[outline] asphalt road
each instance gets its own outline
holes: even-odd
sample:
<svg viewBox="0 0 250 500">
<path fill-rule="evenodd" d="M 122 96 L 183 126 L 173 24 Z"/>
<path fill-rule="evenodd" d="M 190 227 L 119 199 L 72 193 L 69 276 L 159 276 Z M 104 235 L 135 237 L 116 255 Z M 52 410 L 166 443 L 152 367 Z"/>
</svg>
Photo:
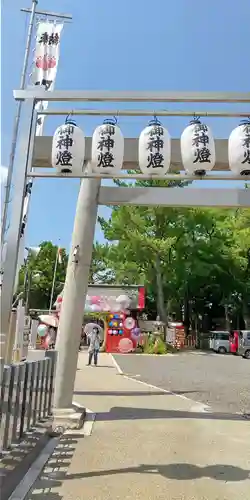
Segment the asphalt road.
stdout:
<svg viewBox="0 0 250 500">
<path fill-rule="evenodd" d="M 213 411 L 217 411 L 231 413 L 238 413 L 240 412 L 250 414 L 250 361 L 238 357 L 227 355 L 220 355 L 196 352 L 192 352 L 168 356 L 120 355 L 115 355 L 115 359 L 125 374 L 132 376 L 136 376 L 137 379 L 176 393 L 182 394 L 195 401 L 209 405 Z"/>
</svg>

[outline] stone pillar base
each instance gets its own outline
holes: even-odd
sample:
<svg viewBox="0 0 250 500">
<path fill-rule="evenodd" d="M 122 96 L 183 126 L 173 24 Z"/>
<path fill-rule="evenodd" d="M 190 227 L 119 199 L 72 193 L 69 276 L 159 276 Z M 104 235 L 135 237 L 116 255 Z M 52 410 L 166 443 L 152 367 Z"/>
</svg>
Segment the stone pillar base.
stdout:
<svg viewBox="0 0 250 500">
<path fill-rule="evenodd" d="M 67 429 L 76 430 L 80 430 L 83 426 L 86 414 L 86 410 L 83 408 L 78 409 L 78 411 L 75 411 L 74 408 L 67 408 L 63 409 L 54 409 L 53 411 L 52 424 L 51 435 L 59 434 L 64 433 Z"/>
</svg>

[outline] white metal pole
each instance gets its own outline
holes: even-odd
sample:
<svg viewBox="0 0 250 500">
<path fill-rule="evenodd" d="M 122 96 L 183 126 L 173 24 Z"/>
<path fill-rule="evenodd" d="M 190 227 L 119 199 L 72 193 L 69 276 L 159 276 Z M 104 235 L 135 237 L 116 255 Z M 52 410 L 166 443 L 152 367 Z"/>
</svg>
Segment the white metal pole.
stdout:
<svg viewBox="0 0 250 500">
<path fill-rule="evenodd" d="M 16 271 L 20 241 L 19 237 L 21 228 L 25 189 L 26 185 L 26 177 L 32 163 L 34 140 L 35 127 L 34 102 L 24 102 L 24 122 L 22 125 L 22 136 L 20 140 L 19 165 L 15 181 L 15 193 L 12 206 L 11 222 L 7 237 L 6 255 L 4 263 L 4 269 L 1 294 L 1 341 L 2 341 L 0 362 L 5 355 L 5 346 L 9 330 L 9 323 L 13 299 L 13 292 L 15 283 Z"/>
<path fill-rule="evenodd" d="M 71 247 L 68 263 L 61 311 L 56 346 L 58 354 L 56 368 L 54 406 L 57 410 L 69 409 L 72 407 L 72 403 L 81 330 L 84 312 L 84 308 L 88 285 L 89 270 L 91 262 L 95 228 L 98 205 L 98 194 L 101 181 L 96 179 L 86 179 L 81 182 L 76 210 Z"/>
<path fill-rule="evenodd" d="M 5 200 L 4 202 L 2 222 L 1 229 L 1 244 L 3 247 L 7 224 L 8 206 L 10 202 L 10 193 L 12 181 L 14 164 L 18 133 L 19 129 L 21 114 L 22 105 L 22 101 L 18 101 L 17 110 L 14 125 L 12 142 L 6 184 Z M 23 65 L 20 84 L 20 89 L 24 89 L 25 87 L 28 64 L 31 45 L 32 40 L 32 36 L 36 12 L 36 7 L 38 3 L 38 0 L 32 0 L 32 5 L 31 10 L 26 44 Z"/>
<path fill-rule="evenodd" d="M 52 309 L 54 293 L 56 278 L 57 267 L 58 265 L 59 253 L 60 247 L 58 247 L 56 255 L 55 263 L 54 268 L 53 278 L 51 292 L 50 298 L 49 313 L 51 313 L 51 309 Z"/>
</svg>

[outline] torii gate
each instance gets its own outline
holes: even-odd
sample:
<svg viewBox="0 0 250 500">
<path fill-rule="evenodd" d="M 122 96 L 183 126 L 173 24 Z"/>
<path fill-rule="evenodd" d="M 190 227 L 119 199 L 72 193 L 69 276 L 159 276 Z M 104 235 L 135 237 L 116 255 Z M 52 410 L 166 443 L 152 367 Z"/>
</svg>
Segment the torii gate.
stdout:
<svg viewBox="0 0 250 500">
<path fill-rule="evenodd" d="M 56 91 L 48 92 L 34 88 L 30 89 L 14 91 L 14 99 L 24 101 L 24 121 L 21 130 L 18 164 L 13 201 L 11 222 L 8 234 L 7 249 L 2 287 L 2 324 L 1 333 L 7 337 L 8 333 L 19 246 L 19 240 L 26 182 L 27 177 L 80 177 L 85 180 L 81 183 L 78 199 L 64 291 L 64 299 L 61 314 L 57 347 L 58 355 L 55 388 L 55 407 L 59 410 L 67 410 L 71 409 L 78 354 L 79 339 L 82 321 L 82 311 L 88 289 L 88 277 L 91 261 L 98 205 L 134 205 L 189 206 L 245 207 L 250 208 L 250 189 L 202 189 L 194 188 L 184 189 L 149 187 L 130 188 L 101 186 L 101 179 L 114 176 L 89 173 L 87 169 L 80 175 L 50 173 L 52 137 L 35 137 L 35 129 L 37 117 L 35 106 L 36 100 L 72 102 L 142 102 L 239 103 L 250 103 L 250 93 L 216 92 L 134 92 L 88 91 Z M 78 109 L 73 111 L 74 115 L 96 115 L 151 116 L 155 114 L 155 110 L 122 110 Z M 172 141 L 171 173 L 156 179 L 196 180 L 198 177 L 173 173 L 181 170 L 181 157 L 178 138 Z M 137 166 L 137 139 L 125 139 L 124 170 L 135 170 Z M 214 170 L 224 172 L 228 170 L 227 149 L 227 140 L 217 138 L 215 142 L 216 150 L 216 165 Z M 228 117 L 249 116 L 250 112 L 222 111 L 196 111 L 198 116 Z M 184 111 L 172 111 L 158 110 L 156 116 L 193 116 L 194 112 Z M 136 174 L 130 175 L 125 172 L 113 177 L 126 179 L 153 179 L 150 175 Z M 51 109 L 42 112 L 48 115 L 69 115 L 73 109 Z M 209 175 L 209 180 L 242 180 L 242 177 L 222 175 L 218 176 Z M 86 164 L 90 160 L 91 138 L 86 139 Z M 49 167 L 47 172 L 32 171 L 33 167 Z M 75 256 L 75 249 L 80 250 L 76 261 Z"/>
</svg>

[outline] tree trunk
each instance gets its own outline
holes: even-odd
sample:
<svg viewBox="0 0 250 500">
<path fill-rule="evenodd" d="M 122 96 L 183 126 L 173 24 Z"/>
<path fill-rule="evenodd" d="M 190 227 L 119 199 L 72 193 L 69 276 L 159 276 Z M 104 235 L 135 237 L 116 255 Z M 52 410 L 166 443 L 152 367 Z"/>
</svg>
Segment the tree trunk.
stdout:
<svg viewBox="0 0 250 500">
<path fill-rule="evenodd" d="M 190 322 L 189 305 L 189 294 L 188 287 L 185 292 L 184 301 L 184 326 L 186 338 L 188 336 L 189 332 Z"/>
<path fill-rule="evenodd" d="M 225 317 L 226 329 L 229 331 L 231 331 L 231 324 L 229 312 L 228 307 L 226 304 L 224 307 L 225 313 Z"/>
<path fill-rule="evenodd" d="M 161 268 L 160 259 L 157 255 L 155 263 L 156 279 L 157 301 L 157 313 L 159 316 L 161 321 L 167 326 L 167 314 L 165 306 L 164 295 Z M 164 327 L 164 340 L 166 340 L 166 327 Z"/>
</svg>

